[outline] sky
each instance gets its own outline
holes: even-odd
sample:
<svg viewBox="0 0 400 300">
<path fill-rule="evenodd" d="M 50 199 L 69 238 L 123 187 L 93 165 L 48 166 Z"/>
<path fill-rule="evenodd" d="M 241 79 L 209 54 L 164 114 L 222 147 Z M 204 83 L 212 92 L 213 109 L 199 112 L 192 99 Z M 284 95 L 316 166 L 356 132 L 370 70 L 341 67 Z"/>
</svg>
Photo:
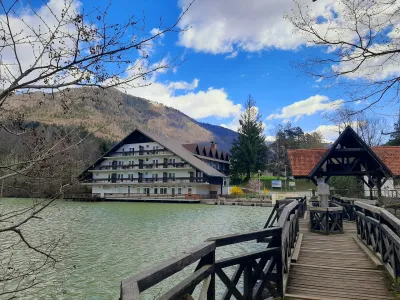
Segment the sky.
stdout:
<svg viewBox="0 0 400 300">
<path fill-rule="evenodd" d="M 268 1 L 254 0 L 196 0 L 178 25 L 178 29 L 186 29 L 185 32 L 168 33 L 157 39 L 149 47 L 150 58 L 155 62 L 163 55 L 170 57 L 181 54 L 176 66 L 152 76 L 147 87 L 128 89 L 129 93 L 176 108 L 196 120 L 226 127 L 236 131 L 245 100 L 251 95 L 255 100 L 265 126 L 265 134 L 272 140 L 277 126 L 286 122 L 291 122 L 293 126 L 300 126 L 305 132 L 320 131 L 328 141 L 337 138 L 337 128 L 324 116 L 334 111 L 338 107 L 349 106 L 357 109 L 357 104 L 346 104 L 347 100 L 344 92 L 339 85 L 328 89 L 325 82 L 304 74 L 295 66 L 307 56 L 326 53 L 327 49 L 311 47 L 301 35 L 295 33 L 292 26 L 284 16 L 289 13 L 293 7 L 293 0 Z M 146 18 L 145 32 L 149 34 L 157 32 L 161 16 L 163 26 L 174 23 L 185 8 L 190 4 L 191 0 L 113 0 L 107 16 L 109 22 L 117 23 L 127 19 L 133 15 Z M 99 6 L 103 9 L 109 1 L 82 0 L 76 5 L 86 11 Z M 326 10 L 331 0 L 320 0 L 314 3 L 308 0 L 310 5 L 314 5 L 317 12 Z M 378 112 L 388 112 L 394 118 L 393 108 L 381 108 Z M 40 8 L 42 1 L 35 0 L 33 4 Z"/>
</svg>

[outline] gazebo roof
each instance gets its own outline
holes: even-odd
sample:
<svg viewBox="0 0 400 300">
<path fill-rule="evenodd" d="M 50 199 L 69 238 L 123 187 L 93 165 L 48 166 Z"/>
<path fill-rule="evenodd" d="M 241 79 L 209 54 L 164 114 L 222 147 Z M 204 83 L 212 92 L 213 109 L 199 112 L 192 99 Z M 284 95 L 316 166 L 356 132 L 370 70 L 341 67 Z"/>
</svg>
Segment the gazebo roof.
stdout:
<svg viewBox="0 0 400 300">
<path fill-rule="evenodd" d="M 400 147 L 394 146 L 379 146 L 370 148 L 357 134 L 353 129 L 347 127 L 329 149 L 306 149 L 288 150 L 288 154 L 293 176 L 299 178 L 303 177 L 312 179 L 319 176 L 362 176 L 366 175 L 387 177 L 400 175 Z"/>
</svg>

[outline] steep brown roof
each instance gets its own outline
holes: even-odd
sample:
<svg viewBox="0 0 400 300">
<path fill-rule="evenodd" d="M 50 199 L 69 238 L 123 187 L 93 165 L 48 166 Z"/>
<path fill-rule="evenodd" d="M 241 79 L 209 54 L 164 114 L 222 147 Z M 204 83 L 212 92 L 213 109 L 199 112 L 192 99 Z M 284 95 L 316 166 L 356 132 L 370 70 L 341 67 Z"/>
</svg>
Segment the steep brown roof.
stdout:
<svg viewBox="0 0 400 300">
<path fill-rule="evenodd" d="M 289 159 L 291 168 L 294 176 L 308 176 L 312 170 L 321 159 L 328 150 L 329 149 L 298 149 L 294 150 L 288 150 Z M 389 169 L 392 173 L 392 174 L 397 176 L 400 175 L 400 146 L 378 146 L 374 147 L 371 147 L 372 151 L 376 154 Z"/>
<path fill-rule="evenodd" d="M 400 175 L 400 147 L 398 146 L 377 146 L 371 148 L 382 161 L 391 171 L 394 175 Z"/>
<path fill-rule="evenodd" d="M 190 144 L 182 144 L 183 147 L 193 153 L 197 153 L 197 149 L 198 145 L 197 143 L 194 143 Z"/>
<path fill-rule="evenodd" d="M 322 148 L 320 149 L 304 149 L 288 150 L 288 154 L 291 168 L 293 176 L 307 176 L 311 172 L 314 167 L 321 159 L 328 149 Z"/>
</svg>

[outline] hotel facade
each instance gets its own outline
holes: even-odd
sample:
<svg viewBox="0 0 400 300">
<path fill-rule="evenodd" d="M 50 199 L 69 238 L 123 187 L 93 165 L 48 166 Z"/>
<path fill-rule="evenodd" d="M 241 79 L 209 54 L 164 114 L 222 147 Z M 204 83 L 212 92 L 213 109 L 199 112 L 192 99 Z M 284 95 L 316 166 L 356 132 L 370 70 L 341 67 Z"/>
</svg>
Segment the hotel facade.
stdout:
<svg viewBox="0 0 400 300">
<path fill-rule="evenodd" d="M 209 198 L 215 198 L 219 195 L 229 193 L 229 154 L 218 150 L 213 142 L 210 147 L 201 146 L 197 144 L 182 144 L 177 141 L 155 133 L 141 129 L 136 129 L 83 172 L 80 178 L 82 184 L 91 187 L 93 195 L 103 198 L 141 198 L 145 197 L 162 198 L 186 198 L 190 199 Z"/>
</svg>

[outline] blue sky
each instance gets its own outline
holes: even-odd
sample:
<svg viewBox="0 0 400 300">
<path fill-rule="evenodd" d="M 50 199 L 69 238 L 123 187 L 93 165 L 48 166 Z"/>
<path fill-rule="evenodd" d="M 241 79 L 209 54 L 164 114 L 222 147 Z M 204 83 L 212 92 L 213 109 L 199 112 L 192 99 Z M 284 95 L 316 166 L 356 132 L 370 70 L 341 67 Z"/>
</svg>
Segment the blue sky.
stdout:
<svg viewBox="0 0 400 300">
<path fill-rule="evenodd" d="M 152 85 L 146 88 L 130 89 L 129 93 L 171 106 L 200 121 L 226 126 L 235 130 L 242 106 L 250 93 L 257 102 L 257 106 L 266 125 L 266 134 L 273 137 L 275 127 L 280 123 L 290 121 L 293 125 L 302 127 L 304 131 L 320 130 L 327 139 L 333 139 L 337 135 L 335 128 L 323 115 L 332 111 L 346 101 L 344 91 L 338 86 L 328 89 L 323 88 L 325 84 L 303 74 L 292 66 L 309 54 L 324 54 L 327 49 L 306 47 L 304 38 L 294 32 L 288 21 L 284 19 L 284 15 L 289 12 L 293 4 L 292 0 L 271 1 L 243 0 L 197 0 L 182 20 L 180 28 L 192 27 L 183 33 L 170 33 L 155 41 L 151 46 L 151 59 L 156 62 L 165 52 L 171 56 L 181 53 L 184 60 L 182 64 L 170 70 L 156 74 L 152 79 Z M 164 25 L 172 24 L 191 0 L 114 0 L 107 16 L 110 22 L 119 22 L 128 18 L 133 14 L 146 17 L 146 35 L 157 27 L 162 16 Z M 107 1 L 81 0 L 81 7 L 87 11 L 99 5 L 104 7 Z M 316 10 L 322 12 L 330 1 L 320 1 L 315 2 Z M 34 1 L 39 7 L 42 1 Z"/>
</svg>

